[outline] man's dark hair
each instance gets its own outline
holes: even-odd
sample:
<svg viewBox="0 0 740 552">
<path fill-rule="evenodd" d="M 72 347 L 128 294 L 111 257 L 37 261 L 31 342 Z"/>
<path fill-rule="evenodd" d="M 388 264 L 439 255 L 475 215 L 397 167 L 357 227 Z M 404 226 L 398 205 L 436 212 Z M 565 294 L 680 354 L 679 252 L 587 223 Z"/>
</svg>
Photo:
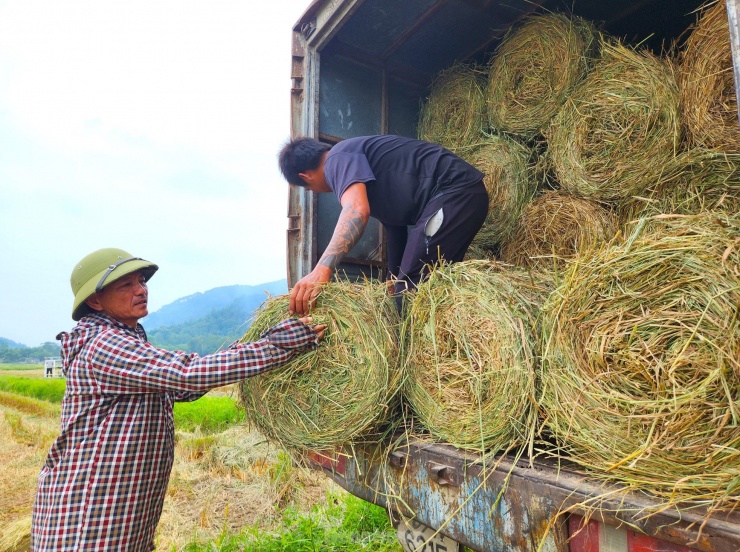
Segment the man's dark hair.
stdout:
<svg viewBox="0 0 740 552">
<path fill-rule="evenodd" d="M 279 152 L 278 160 L 280 169 L 284 177 L 290 184 L 300 186 L 305 186 L 305 183 L 299 174 L 308 170 L 314 170 L 319 167 L 323 154 L 331 148 L 331 146 L 309 137 L 298 137 L 287 142 Z"/>
</svg>

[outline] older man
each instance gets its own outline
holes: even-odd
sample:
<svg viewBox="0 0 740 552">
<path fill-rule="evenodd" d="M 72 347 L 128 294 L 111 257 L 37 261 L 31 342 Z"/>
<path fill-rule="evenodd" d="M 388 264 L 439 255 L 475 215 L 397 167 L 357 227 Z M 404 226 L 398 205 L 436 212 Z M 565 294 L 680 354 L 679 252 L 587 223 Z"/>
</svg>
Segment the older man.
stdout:
<svg viewBox="0 0 740 552">
<path fill-rule="evenodd" d="M 152 347 L 138 321 L 147 314 L 147 282 L 159 267 L 119 249 L 108 248 L 93 252 L 76 264 L 70 280 L 74 298 L 72 317 L 79 324 L 69 333 L 61 333 L 63 369 L 68 381 L 62 405 L 61 434 L 55 441 L 40 473 L 32 520 L 32 550 L 43 551 L 117 550 L 144 551 L 154 550 L 154 533 L 160 517 L 174 455 L 173 402 L 195 400 L 214 387 L 231 384 L 279 366 L 300 352 L 316 348 L 326 326 L 309 326 L 311 318 L 286 320 L 267 330 L 257 342 L 234 344 L 227 350 L 204 356 Z"/>
<path fill-rule="evenodd" d="M 436 144 L 395 135 L 377 135 L 348 138 L 331 147 L 312 138 L 300 137 L 289 141 L 279 153 L 279 164 L 283 175 L 290 184 L 318 193 L 335 193 L 342 207 L 332 238 L 314 269 L 294 286 L 290 293 L 290 310 L 301 315 L 307 313 L 322 284 L 329 281 L 337 265 L 359 240 L 371 215 L 382 223 L 386 234 L 388 270 L 395 283 L 395 292 L 400 308 L 402 292 L 415 287 L 423 276 L 426 267 L 442 259 L 451 262 L 461 261 L 474 237 L 485 221 L 489 203 L 482 173 L 453 153 Z"/>
</svg>

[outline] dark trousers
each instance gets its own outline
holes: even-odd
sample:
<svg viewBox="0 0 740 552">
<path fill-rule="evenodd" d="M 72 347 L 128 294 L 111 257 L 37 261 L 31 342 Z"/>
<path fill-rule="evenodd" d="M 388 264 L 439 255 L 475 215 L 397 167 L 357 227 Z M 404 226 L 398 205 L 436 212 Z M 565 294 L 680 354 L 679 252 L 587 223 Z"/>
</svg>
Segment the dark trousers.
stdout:
<svg viewBox="0 0 740 552">
<path fill-rule="evenodd" d="M 429 202 L 415 225 L 409 227 L 385 225 L 387 241 L 387 254 L 389 271 L 396 279 L 394 288 L 400 304 L 402 291 L 415 288 L 430 266 L 441 260 L 452 262 L 462 261 L 471 242 L 484 223 L 488 212 L 489 200 L 485 185 L 481 182 L 463 192 L 452 193 L 438 197 Z M 441 208 L 443 213 L 443 222 L 435 234 L 429 238 L 425 232 L 427 223 Z"/>
</svg>

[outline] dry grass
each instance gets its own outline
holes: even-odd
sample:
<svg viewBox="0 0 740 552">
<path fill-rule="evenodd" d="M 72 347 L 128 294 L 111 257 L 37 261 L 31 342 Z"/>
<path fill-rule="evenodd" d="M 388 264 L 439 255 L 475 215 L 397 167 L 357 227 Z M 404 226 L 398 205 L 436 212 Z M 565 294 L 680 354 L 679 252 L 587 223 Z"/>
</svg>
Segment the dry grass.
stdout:
<svg viewBox="0 0 740 552">
<path fill-rule="evenodd" d="M 729 153 L 701 148 L 693 148 L 682 152 L 667 164 L 661 177 L 650 185 L 642 195 L 630 197 L 620 203 L 618 210 L 622 224 L 626 224 L 638 218 L 663 214 L 675 214 L 690 215 L 708 211 L 726 213 L 730 215 L 740 212 L 740 154 Z"/>
<path fill-rule="evenodd" d="M 169 550 L 197 538 L 202 540 L 213 539 L 224 530 L 237 533 L 246 526 L 258 525 L 266 530 L 275 528 L 281 520 L 281 509 L 288 505 L 308 505 L 320 503 L 333 485 L 320 473 L 296 469 L 282 450 L 268 444 L 263 436 L 243 426 L 235 426 L 217 435 L 178 434 L 175 458 L 157 538 L 158 550 Z"/>
<path fill-rule="evenodd" d="M 399 395 L 402 382 L 398 358 L 398 310 L 384 283 L 370 282 L 355 283 L 343 281 L 328 283 L 321 292 L 311 313 L 315 324 L 327 324 L 327 331 L 318 349 L 295 357 L 283 366 L 243 381 L 242 396 L 248 418 L 255 428 L 299 457 L 305 449 L 324 450 L 365 439 L 378 439 L 383 432 Z M 255 340 L 265 330 L 288 315 L 288 295 L 271 298 L 262 305 L 243 341 Z"/>
<path fill-rule="evenodd" d="M 28 550 L 30 543 L 31 512 L 36 490 L 37 477 L 49 449 L 58 431 L 59 423 L 59 407 L 54 405 L 50 408 L 44 408 L 45 402 L 20 396 L 18 401 L 12 400 L 3 392 L 0 402 L 0 528 L 0 551 Z"/>
<path fill-rule="evenodd" d="M 698 216 L 668 216 L 641 223 L 624 240 L 574 261 L 543 309 L 543 392 L 541 407 L 547 432 L 553 436 L 562 456 L 576 462 L 596 478 L 621 483 L 634 490 L 650 493 L 666 504 L 682 503 L 732 509 L 740 507 L 737 485 L 740 474 L 740 219 L 705 214 Z"/>
<path fill-rule="evenodd" d="M 726 5 L 724 0 L 706 3 L 700 11 L 700 16 L 679 55 L 679 83 L 683 117 L 690 145 L 714 148 L 728 152 L 740 153 L 740 133 L 730 37 Z"/>
<path fill-rule="evenodd" d="M 495 130 L 512 133 L 529 140 L 544 130 L 577 83 L 581 81 L 588 72 L 598 54 L 599 37 L 593 25 L 582 18 L 553 13 L 528 17 L 519 25 L 511 29 L 496 50 L 488 68 L 488 82 L 485 95 L 489 125 Z"/>
<path fill-rule="evenodd" d="M 403 328 L 405 369 L 407 380 L 404 393 L 416 416 L 435 439 L 463 448 L 487 452 L 499 452 L 515 446 L 531 443 L 536 417 L 535 394 L 538 361 L 536 318 L 547 289 L 543 282 L 518 269 L 484 261 L 468 261 L 436 268 L 414 293 Z"/>
<path fill-rule="evenodd" d="M 484 110 L 485 106 L 483 91 L 485 76 L 476 66 L 468 64 L 456 64 L 440 73 L 432 84 L 430 94 L 421 107 L 418 129 L 419 139 L 439 144 L 453 151 L 458 151 L 478 141 L 484 128 Z"/>
<path fill-rule="evenodd" d="M 338 487 L 320 473 L 296 469 L 284 452 L 268 445 L 263 437 L 242 426 L 235 426 L 220 434 L 200 435 L 177 432 L 175 460 L 157 536 L 157 549 L 167 551 L 180 548 L 196 537 L 214 540 L 225 528 L 236 531 L 251 524 L 271 530 L 280 524 L 280 509 L 288 504 L 307 511 L 313 505 L 325 501 L 328 493 L 337 491 Z M 38 474 L 59 428 L 59 406 L 22 397 L 18 400 L 0 400 L 0 552 L 19 552 L 29 550 L 31 515 Z"/>
<path fill-rule="evenodd" d="M 501 252 L 501 261 L 519 266 L 543 269 L 563 269 L 568 261 L 577 254 L 593 248 L 613 238 L 617 230 L 617 218 L 607 207 L 590 200 L 575 197 L 560 191 L 549 190 L 542 193 L 526 206 L 511 237 L 503 246 Z"/>
<path fill-rule="evenodd" d="M 574 195 L 605 202 L 615 201 L 639 194 L 652 182 L 659 178 L 665 165 L 675 156 L 681 141 L 678 92 L 672 64 L 645 51 L 641 52 L 613 41 L 602 46 L 602 57 L 582 83 L 578 85 L 554 119 L 547 133 L 548 151 L 557 179 L 564 190 Z"/>
<path fill-rule="evenodd" d="M 508 238 L 524 208 L 534 197 L 539 183 L 534 179 L 533 162 L 534 153 L 532 149 L 516 140 L 505 135 L 489 135 L 473 148 L 462 153 L 462 157 L 484 174 L 484 182 L 489 198 L 489 209 L 487 217 L 482 227 L 474 238 L 468 259 L 479 250 L 477 258 L 485 258 L 496 253 L 502 242 Z"/>
</svg>

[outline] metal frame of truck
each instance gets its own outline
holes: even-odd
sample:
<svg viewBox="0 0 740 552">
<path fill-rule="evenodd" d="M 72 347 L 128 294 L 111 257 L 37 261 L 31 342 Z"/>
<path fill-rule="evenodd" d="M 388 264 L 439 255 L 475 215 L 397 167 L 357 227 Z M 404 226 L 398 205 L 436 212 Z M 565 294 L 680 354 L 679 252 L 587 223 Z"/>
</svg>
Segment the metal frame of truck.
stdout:
<svg viewBox="0 0 740 552">
<path fill-rule="evenodd" d="M 643 551 L 684 552 L 740 552 L 740 512 L 705 517 L 703 511 L 670 509 L 654 513 L 655 504 L 647 496 L 620 492 L 550 460 L 520 461 L 504 456 L 484 467 L 480 456 L 449 446 L 412 441 L 379 462 L 380 448 L 369 446 L 312 455 L 316 466 L 354 495 L 409 516 L 474 550 L 509 551 L 634 552 Z M 414 136 L 415 114 L 434 73 L 454 60 L 464 60 L 489 54 L 504 30 L 525 14 L 552 3 L 544 0 L 315 0 L 293 28 L 291 79 L 291 135 L 310 135 L 331 143 L 354 135 L 394 133 Z M 289 199 L 287 249 L 289 286 L 311 270 L 329 240 L 338 212 L 337 204 L 291 186 Z M 598 19 L 649 20 L 660 26 L 669 24 L 670 7 L 682 2 L 657 0 L 576 0 L 572 7 L 585 6 L 586 14 L 604 14 Z M 357 247 L 340 267 L 343 274 L 383 276 L 383 238 L 381 225 L 371 224 Z M 736 83 L 740 82 L 739 0 L 727 0 Z M 428 53 L 414 58 L 410 41 L 426 34 Z M 442 20 L 458 33 L 432 33 L 433 23 Z M 701 2 L 686 0 L 681 6 L 700 7 Z M 417 39 L 416 52 L 424 47 L 422 39 Z M 491 29 L 487 43 L 482 33 Z M 387 15 L 395 9 L 395 20 Z"/>
</svg>

